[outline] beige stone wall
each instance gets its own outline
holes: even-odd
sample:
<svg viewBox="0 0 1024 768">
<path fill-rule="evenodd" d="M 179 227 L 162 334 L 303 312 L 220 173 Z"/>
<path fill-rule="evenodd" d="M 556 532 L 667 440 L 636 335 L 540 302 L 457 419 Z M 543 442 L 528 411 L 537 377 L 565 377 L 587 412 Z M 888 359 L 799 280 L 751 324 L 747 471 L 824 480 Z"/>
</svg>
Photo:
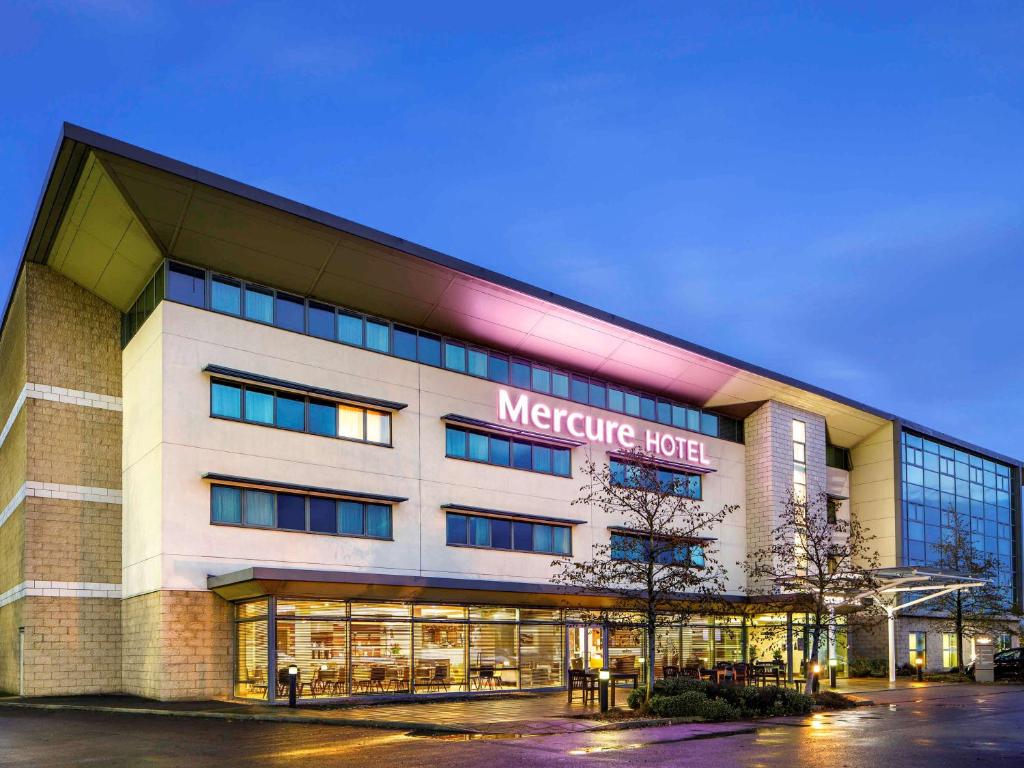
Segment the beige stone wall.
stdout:
<svg viewBox="0 0 1024 768">
<path fill-rule="evenodd" d="M 0 528 L 0 595 L 22 583 L 25 579 L 25 544 L 24 521 L 24 501 L 11 512 L 7 520 Z M 7 643 L 7 638 L 0 633 L 0 645 Z"/>
<path fill-rule="evenodd" d="M 0 430 L 7 418 L 26 381 L 26 317 L 25 282 L 19 275 L 11 300 L 5 325 L 0 334 Z"/>
<path fill-rule="evenodd" d="M 210 592 L 162 591 L 128 598 L 123 601 L 123 685 L 125 692 L 157 699 L 191 699 L 230 696 L 232 691 L 233 637 L 230 604 Z"/>
<path fill-rule="evenodd" d="M 23 616 L 24 600 L 19 600 L 0 607 L 0 693 L 17 694 L 19 690 L 19 645 L 18 630 L 23 624 Z"/>
<path fill-rule="evenodd" d="M 121 600 L 106 598 L 57 597 L 30 596 L 22 599 L 25 631 L 25 695 L 31 696 L 117 692 L 121 689 Z"/>
<path fill-rule="evenodd" d="M 27 477 L 35 481 L 112 489 L 121 489 L 121 412 L 31 398 L 26 400 L 23 410 L 27 411 L 30 427 L 27 439 Z"/>
<path fill-rule="evenodd" d="M 897 537 L 898 500 L 896 494 L 896 459 L 894 441 L 894 424 L 888 423 L 873 434 L 851 449 L 850 496 L 851 513 L 860 521 L 867 535 L 875 537 L 871 544 L 873 549 L 879 553 L 879 566 L 888 567 L 899 565 L 901 558 L 901 549 Z"/>
<path fill-rule="evenodd" d="M 121 513 L 118 505 L 67 500 L 28 497 L 25 501 L 25 579 L 38 581 L 87 582 L 114 584 L 120 583 L 121 561 Z"/>
</svg>

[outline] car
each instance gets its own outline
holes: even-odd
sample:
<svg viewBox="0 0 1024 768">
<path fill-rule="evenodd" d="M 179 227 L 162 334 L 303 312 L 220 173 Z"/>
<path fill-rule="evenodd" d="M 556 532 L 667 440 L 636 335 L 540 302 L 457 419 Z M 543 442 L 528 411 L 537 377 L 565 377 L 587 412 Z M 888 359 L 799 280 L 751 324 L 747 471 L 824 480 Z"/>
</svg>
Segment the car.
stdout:
<svg viewBox="0 0 1024 768">
<path fill-rule="evenodd" d="M 1024 678 L 1024 648 L 1018 647 L 997 652 L 994 656 L 994 679 Z M 975 671 L 975 661 L 967 666 L 967 673 L 973 680 Z"/>
</svg>

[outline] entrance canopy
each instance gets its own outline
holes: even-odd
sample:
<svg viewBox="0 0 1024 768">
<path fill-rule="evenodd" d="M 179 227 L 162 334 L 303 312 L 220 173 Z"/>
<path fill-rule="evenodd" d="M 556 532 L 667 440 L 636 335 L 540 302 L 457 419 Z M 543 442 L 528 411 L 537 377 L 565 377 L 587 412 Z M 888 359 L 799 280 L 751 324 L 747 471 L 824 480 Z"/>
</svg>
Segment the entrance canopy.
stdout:
<svg viewBox="0 0 1024 768">
<path fill-rule="evenodd" d="M 875 569 L 871 573 L 874 583 L 873 587 L 852 598 L 850 602 L 872 600 L 885 610 L 888 618 L 888 657 L 889 681 L 894 684 L 896 677 L 895 621 L 897 612 L 907 608 L 925 603 L 956 591 L 984 586 L 989 581 L 970 577 L 956 572 L 930 567 L 892 567 Z M 903 593 L 912 593 L 918 595 L 907 601 L 901 600 Z"/>
</svg>

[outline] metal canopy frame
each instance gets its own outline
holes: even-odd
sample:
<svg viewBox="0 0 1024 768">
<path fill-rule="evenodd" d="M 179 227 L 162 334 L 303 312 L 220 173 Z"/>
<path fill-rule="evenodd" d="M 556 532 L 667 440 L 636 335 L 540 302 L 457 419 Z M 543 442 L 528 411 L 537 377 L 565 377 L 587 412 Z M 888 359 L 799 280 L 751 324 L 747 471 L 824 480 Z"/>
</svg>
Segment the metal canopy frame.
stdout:
<svg viewBox="0 0 1024 768">
<path fill-rule="evenodd" d="M 845 602 L 850 603 L 858 602 L 868 598 L 874 598 L 876 603 L 885 610 L 887 617 L 888 643 L 888 670 L 890 683 L 896 683 L 896 614 L 904 609 L 924 603 L 957 591 L 984 586 L 989 580 L 971 578 L 959 573 L 936 568 L 918 567 L 874 569 L 870 575 L 879 583 Z M 909 592 L 928 593 L 907 602 L 898 602 L 898 595 Z M 888 603 L 881 599 L 883 595 L 893 596 Z"/>
</svg>

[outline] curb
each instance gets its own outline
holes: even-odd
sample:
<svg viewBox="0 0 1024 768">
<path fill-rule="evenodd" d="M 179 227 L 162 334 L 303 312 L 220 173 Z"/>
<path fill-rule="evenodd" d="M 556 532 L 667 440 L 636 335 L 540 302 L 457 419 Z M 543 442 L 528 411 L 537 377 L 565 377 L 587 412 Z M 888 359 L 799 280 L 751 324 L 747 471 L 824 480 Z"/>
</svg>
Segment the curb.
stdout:
<svg viewBox="0 0 1024 768">
<path fill-rule="evenodd" d="M 417 722 L 370 720 L 313 716 L 291 716 L 280 714 L 222 712 L 187 710 L 173 710 L 146 708 L 108 707 L 96 705 L 51 704 L 0 701 L 0 707 L 18 709 L 53 711 L 75 711 L 204 719 L 234 720 L 357 727 L 410 731 L 425 733 L 468 735 L 480 735 L 480 731 L 474 729 Z"/>
</svg>

